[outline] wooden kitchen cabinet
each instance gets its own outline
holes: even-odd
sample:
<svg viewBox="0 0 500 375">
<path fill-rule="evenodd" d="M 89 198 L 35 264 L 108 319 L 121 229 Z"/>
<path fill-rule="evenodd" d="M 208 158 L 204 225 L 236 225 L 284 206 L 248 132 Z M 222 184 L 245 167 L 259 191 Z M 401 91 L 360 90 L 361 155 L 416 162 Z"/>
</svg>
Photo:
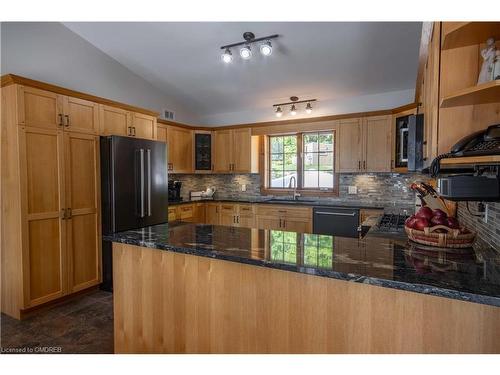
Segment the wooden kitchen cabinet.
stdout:
<svg viewBox="0 0 500 375">
<path fill-rule="evenodd" d="M 194 169 L 193 156 L 193 131 L 189 129 L 172 126 L 167 126 L 167 143 L 168 161 L 167 159 L 169 173 L 193 173 Z"/>
<path fill-rule="evenodd" d="M 66 265 L 66 222 L 63 218 L 65 205 L 65 194 L 63 170 L 64 153 L 63 148 L 63 131 L 57 130 L 45 129 L 34 127 L 20 129 L 19 133 L 20 147 L 21 185 L 21 190 L 25 191 L 23 211 L 21 215 L 22 221 L 23 255 L 26 259 L 23 263 L 23 269 L 18 271 L 25 283 L 21 292 L 24 297 L 20 308 L 32 307 L 65 295 L 66 286 L 66 277 L 65 273 Z"/>
<path fill-rule="evenodd" d="M 168 222 L 171 222 L 177 220 L 177 213 L 175 205 L 174 207 L 170 206 L 172 207 L 168 207 Z"/>
<path fill-rule="evenodd" d="M 68 261 L 69 292 L 75 292 L 99 284 L 100 280 L 100 262 L 101 244 L 100 237 L 101 227 L 99 219 L 100 164 L 99 157 L 99 136 L 71 132 L 64 135 L 65 166 L 66 205 L 68 209 L 66 222 L 67 226 L 67 240 L 66 238 Z"/>
<path fill-rule="evenodd" d="M 219 203 L 211 202 L 205 204 L 205 223 L 207 224 L 218 225 L 220 221 Z"/>
<path fill-rule="evenodd" d="M 214 171 L 221 173 L 258 173 L 258 137 L 252 136 L 250 128 L 237 128 L 239 129 L 219 130 L 214 131 Z"/>
<path fill-rule="evenodd" d="M 388 115 L 386 116 L 377 116 L 371 117 L 340 120 L 338 146 L 339 150 L 338 157 L 339 158 L 338 169 L 340 173 L 365 172 L 391 172 L 391 166 L 392 151 L 391 146 L 391 123 L 392 117 Z"/>
<path fill-rule="evenodd" d="M 338 172 L 342 173 L 359 172 L 362 170 L 362 163 L 364 154 L 363 149 L 363 126 L 361 117 L 350 119 L 340 120 L 339 125 L 338 147 L 339 151 L 338 155 L 339 161 L 338 166 L 339 164 Z"/>
<path fill-rule="evenodd" d="M 156 139 L 157 122 L 155 117 L 148 115 L 140 113 L 134 112 L 136 113 L 132 113 L 132 135 L 138 138 L 151 139 L 153 140 Z"/>
<path fill-rule="evenodd" d="M 220 225 L 231 226 L 237 226 L 237 205 L 235 204 L 222 203 L 219 208 L 220 212 L 219 219 L 219 223 Z"/>
<path fill-rule="evenodd" d="M 255 222 L 258 229 L 267 229 L 284 230 L 309 233 L 312 231 L 312 208 L 308 207 L 292 207 L 288 205 L 269 205 L 256 205 L 255 213 Z"/>
<path fill-rule="evenodd" d="M 100 117 L 100 135 L 114 135 L 127 136 L 131 135 L 131 126 L 132 120 L 130 112 L 117 107 L 113 107 L 105 105 L 99 105 Z"/>
<path fill-rule="evenodd" d="M 376 116 L 364 118 L 363 128 L 364 138 L 364 145 L 363 149 L 364 153 L 362 168 L 364 172 L 390 172 L 391 170 L 392 151 L 391 147 L 392 143 L 391 140 L 392 120 L 392 116 Z"/>
<path fill-rule="evenodd" d="M 55 130 L 63 126 L 63 96 L 55 93 L 26 86 L 19 85 L 17 92 L 18 118 L 19 125 L 40 128 L 50 129 Z"/>
<path fill-rule="evenodd" d="M 67 96 L 63 96 L 63 122 L 65 129 L 70 131 L 96 135 L 99 134 L 99 106 L 97 103 L 82 99 Z"/>
</svg>

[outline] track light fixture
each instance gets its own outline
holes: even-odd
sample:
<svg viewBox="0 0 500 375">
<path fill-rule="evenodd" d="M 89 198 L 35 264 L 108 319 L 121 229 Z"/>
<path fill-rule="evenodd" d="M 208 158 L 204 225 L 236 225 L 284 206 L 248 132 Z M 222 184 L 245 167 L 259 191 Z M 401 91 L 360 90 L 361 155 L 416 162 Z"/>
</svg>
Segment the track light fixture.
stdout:
<svg viewBox="0 0 500 375">
<path fill-rule="evenodd" d="M 231 63 L 233 59 L 231 51 L 228 49 L 226 49 L 224 53 L 223 53 L 221 57 L 223 62 L 227 64 Z"/>
<path fill-rule="evenodd" d="M 221 57 L 224 63 L 231 63 L 233 59 L 232 54 L 230 49 L 234 47 L 244 46 L 240 48 L 239 53 L 242 59 L 247 60 L 251 59 L 252 55 L 251 44 L 256 43 L 262 41 L 266 41 L 261 44 L 259 48 L 260 52 L 263 56 L 269 56 L 272 54 L 273 48 L 270 40 L 280 36 L 277 34 L 267 36 L 258 38 L 255 38 L 255 35 L 251 32 L 245 32 L 243 35 L 244 41 L 226 45 L 219 47 L 223 50 L 225 50 Z"/>
<path fill-rule="evenodd" d="M 290 115 L 294 116 L 298 113 L 297 110 L 297 105 L 303 103 L 307 103 L 305 110 L 307 114 L 311 114 L 313 109 L 311 103 L 317 101 L 317 99 L 299 100 L 299 98 L 295 96 L 291 96 L 293 97 L 290 97 L 290 102 L 273 104 L 273 108 L 276 108 L 275 113 L 276 117 L 281 117 L 283 113 L 283 112 L 281 107 L 290 105 Z"/>
</svg>

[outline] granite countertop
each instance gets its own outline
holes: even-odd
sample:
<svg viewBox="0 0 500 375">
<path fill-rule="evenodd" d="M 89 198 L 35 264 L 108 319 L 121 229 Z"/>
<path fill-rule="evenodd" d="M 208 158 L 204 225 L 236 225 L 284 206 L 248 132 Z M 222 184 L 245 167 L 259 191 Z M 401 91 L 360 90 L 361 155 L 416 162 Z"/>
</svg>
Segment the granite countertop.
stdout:
<svg viewBox="0 0 500 375">
<path fill-rule="evenodd" d="M 246 203 L 257 204 L 255 203 L 264 204 L 283 204 L 299 206 L 310 206 L 333 207 L 358 208 L 363 209 L 384 209 L 384 204 L 366 203 L 359 202 L 333 201 L 307 200 L 308 199 L 294 201 L 276 198 L 257 198 L 253 199 L 247 198 L 217 198 L 215 199 L 205 199 L 176 201 L 167 203 L 171 206 L 194 203 L 201 202 L 217 202 Z"/>
<path fill-rule="evenodd" d="M 269 230 L 174 222 L 103 236 L 105 240 L 182 253 L 319 276 L 438 296 L 500 307 L 500 255 L 490 248 L 443 249 L 418 245 L 410 242 L 404 237 L 377 237 L 368 235 L 361 239 Z"/>
</svg>

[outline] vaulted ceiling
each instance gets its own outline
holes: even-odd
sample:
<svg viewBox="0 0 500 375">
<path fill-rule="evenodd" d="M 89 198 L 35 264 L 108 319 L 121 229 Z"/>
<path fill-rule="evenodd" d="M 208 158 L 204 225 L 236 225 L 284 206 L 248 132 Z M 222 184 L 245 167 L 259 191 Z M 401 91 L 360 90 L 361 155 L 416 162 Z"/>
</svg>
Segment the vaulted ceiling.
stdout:
<svg viewBox="0 0 500 375">
<path fill-rule="evenodd" d="M 409 89 L 414 89 L 416 79 L 421 22 L 331 22 L 327 23 L 279 22 L 226 23 L 220 22 L 163 23 L 94 22 L 90 23 L 63 23 L 70 29 L 113 58 L 169 95 L 174 95 L 201 119 L 223 113 L 248 111 L 257 108 L 271 108 L 272 104 L 285 100 L 292 95 L 304 98 L 318 98 L 321 102 Z M 280 34 L 279 38 L 273 41 L 273 55 L 264 58 L 255 49 L 252 59 L 245 61 L 239 58 L 237 49 L 233 51 L 234 59 L 232 64 L 222 64 L 220 46 L 242 40 L 242 33 L 251 30 L 257 37 L 272 34 Z"/>
</svg>

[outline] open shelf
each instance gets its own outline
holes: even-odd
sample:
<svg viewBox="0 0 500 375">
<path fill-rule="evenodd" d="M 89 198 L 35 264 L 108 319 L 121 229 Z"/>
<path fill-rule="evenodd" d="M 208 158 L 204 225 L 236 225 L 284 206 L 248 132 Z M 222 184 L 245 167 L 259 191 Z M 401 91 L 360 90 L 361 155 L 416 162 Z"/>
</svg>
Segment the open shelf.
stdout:
<svg viewBox="0 0 500 375">
<path fill-rule="evenodd" d="M 491 103 L 500 102 L 500 80 L 495 80 L 461 90 L 452 95 L 446 97 L 442 99 L 440 107 L 445 108 L 469 105 Z"/>
<path fill-rule="evenodd" d="M 500 39 L 500 22 L 461 22 L 455 28 L 444 35 L 442 46 L 443 50 L 479 44 L 485 42 L 489 37 L 493 37 L 497 40 Z"/>
<path fill-rule="evenodd" d="M 440 163 L 442 166 L 453 165 L 460 165 L 483 164 L 500 164 L 500 155 L 488 155 L 484 156 L 477 156 L 461 157 L 441 159 Z"/>
</svg>

